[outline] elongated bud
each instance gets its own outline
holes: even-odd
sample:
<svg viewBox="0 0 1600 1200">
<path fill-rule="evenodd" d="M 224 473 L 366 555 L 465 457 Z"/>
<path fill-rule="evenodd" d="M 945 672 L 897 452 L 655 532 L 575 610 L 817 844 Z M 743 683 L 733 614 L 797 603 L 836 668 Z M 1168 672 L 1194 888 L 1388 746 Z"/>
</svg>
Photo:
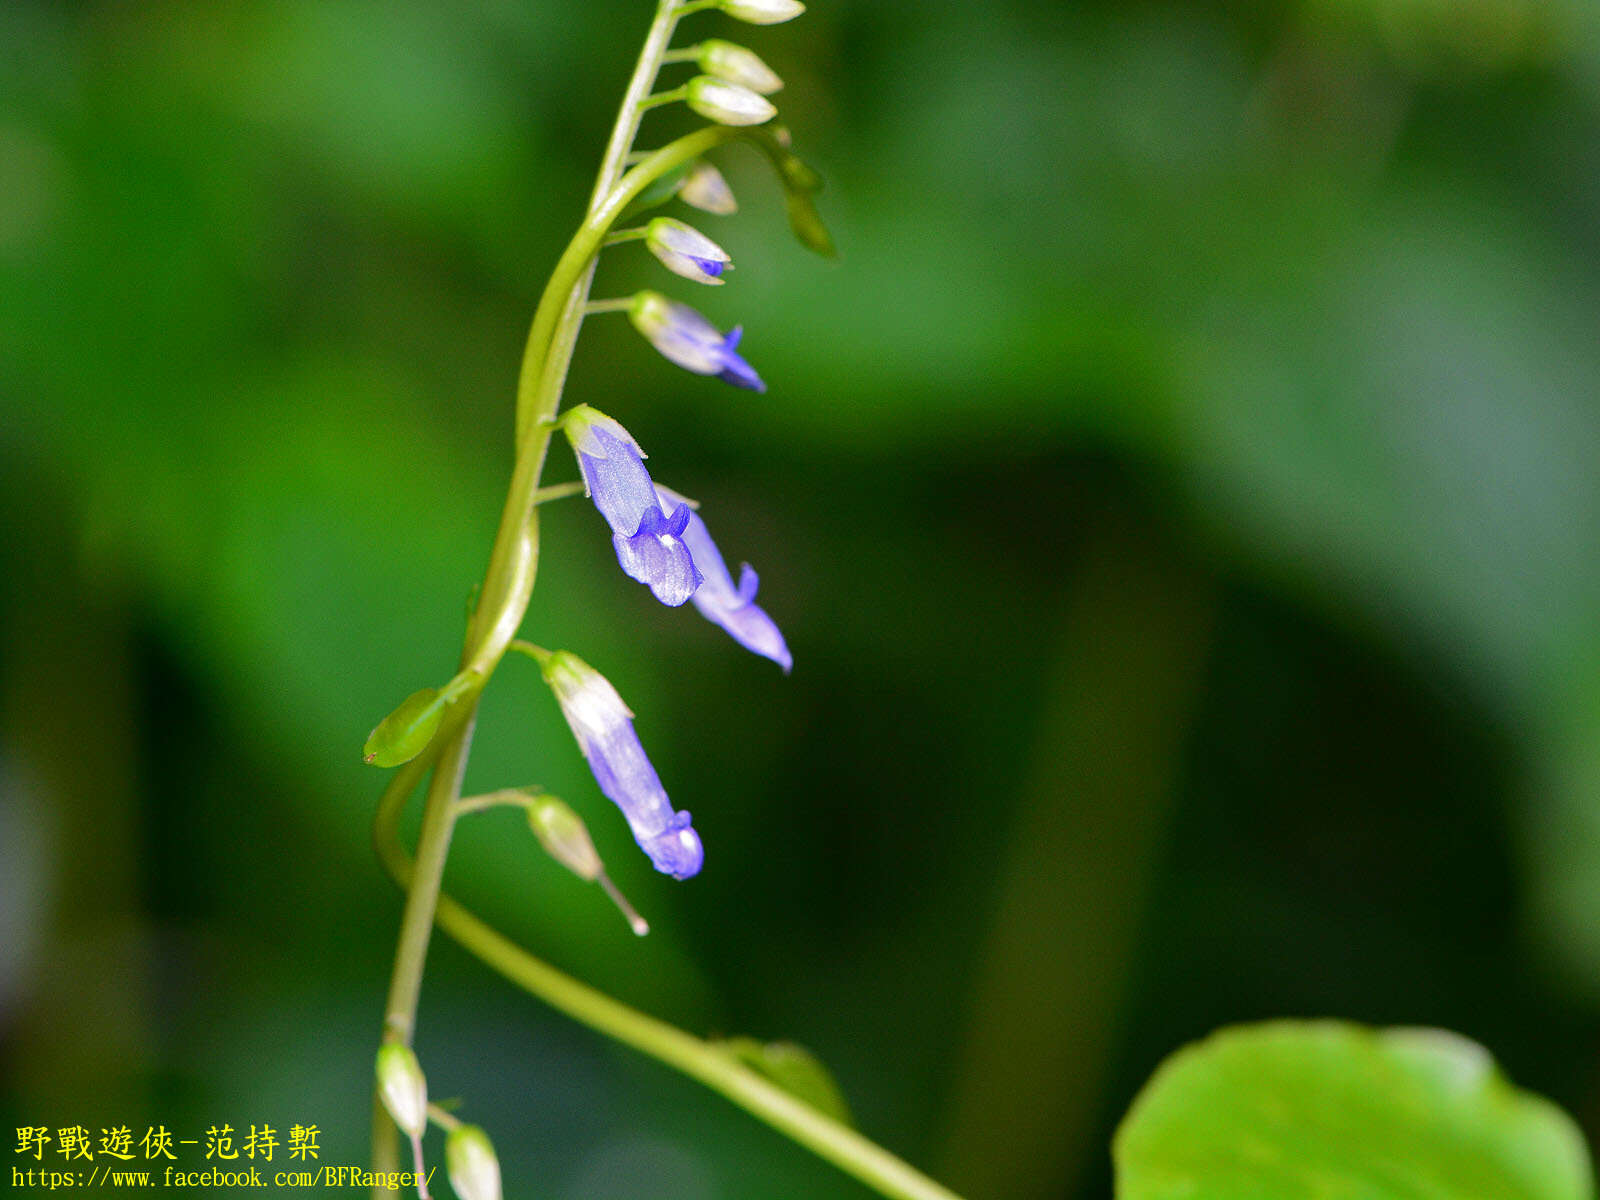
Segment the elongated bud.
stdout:
<svg viewBox="0 0 1600 1200">
<path fill-rule="evenodd" d="M 589 665 L 569 652 L 555 651 L 541 665 L 544 678 L 553 691 L 602 792 L 620 808 L 637 841 L 659 871 L 683 880 L 697 874 L 703 864 L 703 849 L 688 812 L 674 810 L 632 727 L 632 714 L 610 683 Z"/>
<path fill-rule="evenodd" d="M 726 14 L 749 23 L 763 25 L 781 23 L 799 16 L 805 11 L 805 5 L 797 0 L 721 0 L 717 7 Z"/>
<path fill-rule="evenodd" d="M 420 1137 L 427 1124 L 427 1092 L 425 1079 L 416 1056 L 408 1046 L 398 1042 L 388 1042 L 381 1047 L 376 1057 L 376 1073 L 380 1096 L 386 1109 L 402 1132 L 412 1139 Z"/>
<path fill-rule="evenodd" d="M 462 1125 L 450 1131 L 446 1139 L 445 1151 L 447 1171 L 453 1189 L 459 1200 L 501 1200 L 501 1180 L 498 1160 L 489 1138 L 482 1128 L 474 1125 Z"/>
<path fill-rule="evenodd" d="M 641 291 L 634 296 L 628 314 L 632 323 L 664 357 L 684 368 L 699 374 L 716 376 L 736 386 L 760 392 L 765 390 L 765 385 L 755 371 L 737 352 L 742 330 L 738 326 L 725 335 L 695 310 L 653 291 Z"/>
<path fill-rule="evenodd" d="M 699 75 L 690 80 L 686 86 L 686 102 L 695 112 L 708 119 L 728 126 L 746 126 L 764 123 L 776 115 L 776 108 L 762 96 L 748 88 L 707 75 Z"/>
<path fill-rule="evenodd" d="M 443 720 L 447 702 L 437 689 L 425 688 L 412 694 L 373 729 L 363 749 L 363 758 L 367 763 L 386 768 L 403 764 L 421 753 L 433 738 Z"/>
<path fill-rule="evenodd" d="M 528 806 L 528 819 L 530 827 L 547 853 L 580 878 L 589 882 L 596 880 L 603 870 L 603 865 L 583 821 L 570 807 L 556 797 L 546 795 L 535 798 Z"/>
<path fill-rule="evenodd" d="M 782 89 L 783 81 L 761 58 L 747 48 L 719 39 L 710 39 L 700 44 L 696 62 L 704 74 L 728 81 L 764 95 L 772 94 Z"/>
<path fill-rule="evenodd" d="M 690 168 L 683 180 L 678 192 L 679 198 L 692 207 L 718 215 L 731 215 L 738 211 L 737 201 L 725 178 L 715 166 L 703 160 L 697 160 Z"/>
<path fill-rule="evenodd" d="M 682 221 L 667 217 L 657 217 L 647 224 L 645 239 L 647 247 L 664 266 L 682 277 L 710 285 L 720 285 L 725 282 L 722 276 L 731 264 L 731 256 L 718 245 Z"/>
</svg>

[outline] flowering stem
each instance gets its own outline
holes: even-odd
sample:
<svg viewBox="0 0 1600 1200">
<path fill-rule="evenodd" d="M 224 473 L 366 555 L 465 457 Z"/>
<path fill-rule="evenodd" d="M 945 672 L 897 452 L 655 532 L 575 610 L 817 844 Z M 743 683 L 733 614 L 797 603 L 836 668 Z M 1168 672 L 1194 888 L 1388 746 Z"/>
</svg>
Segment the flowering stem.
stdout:
<svg viewBox="0 0 1600 1200">
<path fill-rule="evenodd" d="M 478 696 L 521 621 L 531 597 L 538 556 L 537 514 L 538 486 L 570 357 L 577 334 L 600 240 L 621 211 L 620 203 L 607 209 L 602 202 L 612 196 L 637 133 L 642 102 L 652 88 L 676 21 L 679 0 L 661 0 L 603 157 L 588 219 L 556 268 L 536 314 L 519 383 L 517 454 L 513 475 L 478 603 L 470 621 L 461 666 L 476 675 L 452 709 L 427 751 L 398 770 L 383 798 L 405 800 L 430 765 L 434 768 L 426 798 L 414 872 L 408 876 L 406 898 L 385 1011 L 383 1039 L 411 1044 L 424 967 L 471 740 Z M 399 1156 L 397 1130 L 375 1097 L 373 1132 L 373 1169 L 381 1174 L 396 1169 Z M 558 366 L 530 372 L 529 360 Z M 597 209 L 607 210 L 597 222 Z"/>
<path fill-rule="evenodd" d="M 638 1011 L 562 973 L 516 945 L 448 895 L 439 894 L 437 901 L 436 923 L 465 948 L 527 992 L 592 1029 L 655 1058 L 692 1077 L 885 1196 L 898 1200 L 959 1200 L 958 1196 L 853 1130 L 798 1099 L 720 1050 L 716 1045 Z M 381 800 L 374 831 L 378 853 L 395 882 L 406 888 L 417 870 L 398 837 L 398 822 L 407 794 L 423 774 L 409 763 L 400 769 Z"/>
<path fill-rule="evenodd" d="M 587 301 L 584 310 L 585 315 L 593 315 L 605 313 L 626 311 L 633 305 L 633 297 L 626 297 Z"/>
</svg>

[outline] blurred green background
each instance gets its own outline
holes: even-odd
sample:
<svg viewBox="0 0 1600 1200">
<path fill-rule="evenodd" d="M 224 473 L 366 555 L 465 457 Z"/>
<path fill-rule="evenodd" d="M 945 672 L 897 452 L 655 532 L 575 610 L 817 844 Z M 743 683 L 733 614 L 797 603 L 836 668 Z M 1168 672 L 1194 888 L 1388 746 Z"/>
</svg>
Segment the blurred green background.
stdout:
<svg viewBox="0 0 1600 1200">
<path fill-rule="evenodd" d="M 818 1 L 802 21 L 762 30 L 701 16 L 685 32 L 744 40 L 788 80 L 782 116 L 830 186 L 821 201 L 844 257 L 822 264 L 788 241 L 775 188 L 754 156 L 721 157 L 744 211 L 695 221 L 731 250 L 739 270 L 720 292 L 677 286 L 634 246 L 607 255 L 597 295 L 661 286 L 732 326 L 772 390 L 755 397 L 671 369 L 615 316 L 590 323 L 567 392 L 622 419 L 650 452 L 656 477 L 699 499 L 729 561 L 752 560 L 797 660 L 791 679 L 619 575 L 602 521 L 582 500 L 551 508 L 528 636 L 579 652 L 617 684 L 675 802 L 694 811 L 708 865 L 691 883 L 655 876 L 591 781 L 532 665 L 509 660 L 488 694 L 468 789 L 541 782 L 582 810 L 616 878 L 656 929 L 640 943 L 599 895 L 547 862 L 510 812 L 472 817 L 458 833 L 448 885 L 549 960 L 693 1031 L 796 1038 L 832 1065 L 865 1132 L 974 1197 L 1105 1196 L 1110 1128 L 1163 1054 L 1225 1022 L 1285 1014 L 1446 1025 L 1485 1042 L 1514 1076 L 1600 1129 L 1600 34 L 1591 0 L 1307 0 L 1296 4 Z M 0 12 L 0 1124 L 105 1127 L 319 1124 L 325 1163 L 365 1161 L 369 1075 L 400 906 L 366 844 L 381 775 L 358 761 L 364 735 L 405 694 L 448 677 L 506 484 L 514 375 L 533 301 L 574 223 L 651 6 L 646 0 L 167 0 L 137 5 L 6 0 Z M 548 1013 L 440 938 L 423 994 L 417 1045 L 436 1096 L 458 1096 L 498 1142 L 511 1195 L 556 1199 L 865 1196 L 865 1191 L 699 1088 Z M 655 113 L 646 142 L 686 124 Z"/>
</svg>

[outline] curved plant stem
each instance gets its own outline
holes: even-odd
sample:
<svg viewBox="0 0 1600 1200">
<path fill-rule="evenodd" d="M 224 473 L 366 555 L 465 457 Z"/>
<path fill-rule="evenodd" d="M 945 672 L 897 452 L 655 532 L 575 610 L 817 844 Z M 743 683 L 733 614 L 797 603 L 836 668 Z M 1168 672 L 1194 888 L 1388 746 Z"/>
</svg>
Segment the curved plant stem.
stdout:
<svg viewBox="0 0 1600 1200">
<path fill-rule="evenodd" d="M 885 1196 L 900 1200 L 959 1200 L 958 1196 L 874 1143 L 789 1094 L 711 1043 L 634 1009 L 544 963 L 505 937 L 448 895 L 437 894 L 436 922 L 466 949 L 527 992 L 592 1029 L 655 1058 L 690 1076 Z M 414 784 L 421 772 L 397 775 L 381 801 L 374 829 L 375 843 L 386 869 L 402 888 L 411 886 L 418 870 L 397 836 L 398 820 L 408 793 L 407 782 Z"/>
</svg>

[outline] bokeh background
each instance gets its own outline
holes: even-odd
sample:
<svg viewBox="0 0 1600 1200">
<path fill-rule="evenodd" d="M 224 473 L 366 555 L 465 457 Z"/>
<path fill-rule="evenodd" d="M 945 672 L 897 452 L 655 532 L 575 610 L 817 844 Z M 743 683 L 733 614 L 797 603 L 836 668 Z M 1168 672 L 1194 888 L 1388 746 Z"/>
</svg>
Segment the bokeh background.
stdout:
<svg viewBox="0 0 1600 1200">
<path fill-rule="evenodd" d="M 532 665 L 509 660 L 488 694 L 468 788 L 540 782 L 574 802 L 654 934 L 637 942 L 599 894 L 554 867 L 509 812 L 472 817 L 458 832 L 448 886 L 551 961 L 693 1031 L 796 1038 L 831 1064 L 865 1131 L 974 1197 L 1106 1196 L 1110 1129 L 1161 1057 L 1221 1023 L 1287 1014 L 1446 1025 L 1487 1043 L 1510 1072 L 1600 1132 L 1600 48 L 1591 0 L 1306 0 L 1300 3 L 818 0 L 803 21 L 763 30 L 700 16 L 691 33 L 743 39 L 789 80 L 780 104 L 799 151 L 823 171 L 841 261 L 821 263 L 787 240 L 776 190 L 753 155 L 722 156 L 744 210 L 701 221 L 739 266 L 721 291 L 678 286 L 634 246 L 608 254 L 597 295 L 661 286 L 732 326 L 772 390 L 756 397 L 671 369 L 614 316 L 590 323 L 568 391 L 625 421 L 668 483 L 699 499 L 729 559 L 751 559 L 797 659 L 791 679 L 619 575 L 601 519 L 581 500 L 552 507 L 528 636 L 582 653 L 619 686 L 674 800 L 693 811 L 709 852 L 703 876 L 682 885 L 653 874 L 590 779 Z M 165 0 L 139 5 L 7 0 L 0 19 L 0 1116 L 11 1126 L 320 1126 L 325 1163 L 365 1160 L 370 1066 L 400 907 L 366 843 L 381 775 L 358 760 L 364 735 L 405 694 L 448 677 L 507 479 L 513 378 L 534 299 L 574 223 L 651 6 L 644 0 Z M 495 1136 L 512 1195 L 566 1200 L 867 1195 L 721 1100 L 551 1014 L 439 939 L 423 995 L 418 1046 L 434 1087 Z M 687 124 L 655 113 L 647 141 Z"/>
</svg>

